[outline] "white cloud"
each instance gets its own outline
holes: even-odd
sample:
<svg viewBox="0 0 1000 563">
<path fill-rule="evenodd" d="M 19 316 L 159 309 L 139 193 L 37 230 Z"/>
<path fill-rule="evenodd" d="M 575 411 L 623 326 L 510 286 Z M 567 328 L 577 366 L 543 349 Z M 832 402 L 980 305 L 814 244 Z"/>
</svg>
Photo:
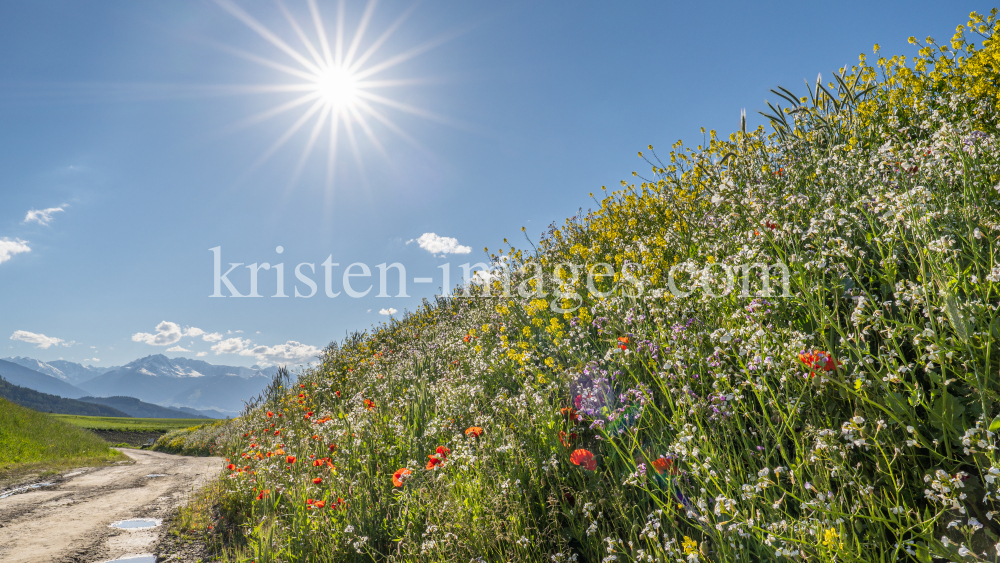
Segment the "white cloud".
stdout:
<svg viewBox="0 0 1000 563">
<path fill-rule="evenodd" d="M 247 356 L 254 356 L 258 361 L 258 363 L 266 365 L 278 363 L 304 363 L 314 359 L 322 352 L 319 348 L 294 341 L 287 341 L 286 343 L 271 347 L 267 346 L 257 346 L 240 351 L 240 355 Z"/>
<path fill-rule="evenodd" d="M 384 308 L 379 311 L 379 314 L 384 315 L 392 315 L 398 312 L 396 309 L 392 308 Z"/>
<path fill-rule="evenodd" d="M 198 357 L 203 357 L 208 355 L 208 352 L 202 351 L 203 352 L 199 352 L 195 355 Z"/>
<path fill-rule="evenodd" d="M 163 321 L 155 327 L 156 333 L 154 334 L 140 332 L 131 336 L 132 340 L 136 342 L 142 342 L 150 345 L 159 346 L 168 346 L 176 343 L 183 337 L 196 337 L 201 336 L 204 341 L 211 342 L 221 340 L 222 336 L 216 333 L 207 333 L 202 329 L 195 327 L 187 327 L 182 329 L 178 324 L 167 321 Z"/>
<path fill-rule="evenodd" d="M 0 238 L 0 264 L 10 259 L 13 255 L 26 252 L 30 252 L 30 248 L 27 243 L 28 242 L 18 239 Z"/>
<path fill-rule="evenodd" d="M 460 245 L 456 238 L 439 236 L 434 233 L 425 233 L 416 239 L 412 239 L 405 244 L 416 241 L 421 248 L 435 254 L 466 254 L 471 253 L 471 247 Z"/>
<path fill-rule="evenodd" d="M 32 333 L 27 331 L 19 330 L 13 333 L 10 338 L 12 340 L 21 341 L 37 345 L 38 348 L 47 349 L 54 345 L 68 346 L 72 343 L 67 343 L 61 339 L 40 334 Z"/>
<path fill-rule="evenodd" d="M 211 349 L 216 355 L 234 353 L 239 353 L 243 351 L 253 344 L 238 337 L 224 340 L 212 346 Z"/>
<path fill-rule="evenodd" d="M 99 363 L 101 360 L 95 357 L 88 360 L 83 360 L 89 362 Z"/>
<path fill-rule="evenodd" d="M 175 346 L 166 350 L 168 352 L 190 352 L 190 350 L 186 349 L 181 346 Z"/>
<path fill-rule="evenodd" d="M 52 214 L 65 211 L 67 204 L 63 204 L 62 206 L 40 210 L 29 210 L 22 224 L 25 224 L 35 222 L 41 225 L 48 225 L 53 219 Z"/>
<path fill-rule="evenodd" d="M 322 352 L 319 348 L 294 341 L 288 341 L 284 344 L 272 346 L 257 345 L 252 341 L 238 337 L 227 339 L 212 346 L 211 350 L 217 355 L 224 354 L 238 354 L 242 356 L 253 356 L 260 365 L 270 365 L 278 363 L 303 363 L 312 360 Z M 200 357 L 205 353 L 199 353 Z"/>
</svg>

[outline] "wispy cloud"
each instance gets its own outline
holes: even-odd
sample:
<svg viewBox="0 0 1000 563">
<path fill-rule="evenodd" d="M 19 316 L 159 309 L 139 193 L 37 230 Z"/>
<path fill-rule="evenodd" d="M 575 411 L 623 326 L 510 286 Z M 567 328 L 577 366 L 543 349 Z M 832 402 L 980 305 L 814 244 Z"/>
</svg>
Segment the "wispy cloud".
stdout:
<svg viewBox="0 0 1000 563">
<path fill-rule="evenodd" d="M 389 307 L 391 308 L 384 308 L 379 311 L 379 314 L 384 315 L 392 315 L 398 312 L 396 309 Z"/>
<path fill-rule="evenodd" d="M 456 238 L 440 236 L 433 233 L 425 233 L 418 238 L 407 241 L 406 245 L 416 241 L 419 247 L 434 254 L 466 254 L 471 253 L 471 247 L 460 245 Z"/>
<path fill-rule="evenodd" d="M 168 352 L 190 352 L 190 350 L 186 349 L 181 346 L 175 346 L 166 350 Z"/>
<path fill-rule="evenodd" d="M 28 211 L 22 224 L 26 224 L 34 222 L 40 225 L 49 225 L 53 218 L 53 214 L 60 212 L 64 212 L 67 204 L 60 205 L 62 206 L 38 210 L 33 209 Z"/>
<path fill-rule="evenodd" d="M 32 344 L 35 344 L 38 348 L 47 349 L 55 345 L 70 346 L 73 342 L 68 343 L 62 339 L 21 330 L 17 330 L 11 335 L 10 340 L 21 341 Z"/>
<path fill-rule="evenodd" d="M 0 264 L 9 260 L 15 255 L 20 253 L 31 252 L 27 242 L 19 239 L 2 238 L 0 241 Z"/>
</svg>

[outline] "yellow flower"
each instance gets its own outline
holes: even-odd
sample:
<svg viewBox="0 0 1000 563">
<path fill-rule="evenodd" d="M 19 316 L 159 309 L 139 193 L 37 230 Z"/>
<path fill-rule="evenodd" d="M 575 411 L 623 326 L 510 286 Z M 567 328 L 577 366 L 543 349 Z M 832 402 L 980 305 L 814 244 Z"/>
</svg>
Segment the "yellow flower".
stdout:
<svg viewBox="0 0 1000 563">
<path fill-rule="evenodd" d="M 689 555 L 697 552 L 698 548 L 697 542 L 688 536 L 684 536 L 682 543 L 682 548 L 685 555 Z"/>
</svg>

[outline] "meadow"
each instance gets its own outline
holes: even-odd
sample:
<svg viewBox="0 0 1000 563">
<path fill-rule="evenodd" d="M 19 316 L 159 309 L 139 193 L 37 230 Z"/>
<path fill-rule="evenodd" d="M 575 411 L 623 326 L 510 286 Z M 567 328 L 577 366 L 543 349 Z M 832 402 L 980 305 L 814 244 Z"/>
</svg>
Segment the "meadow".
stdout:
<svg viewBox="0 0 1000 563">
<path fill-rule="evenodd" d="M 205 424 L 205 419 L 141 418 L 108 417 L 50 414 L 50 416 L 68 424 L 81 428 L 96 430 L 111 430 L 141 432 L 163 432 Z"/>
<path fill-rule="evenodd" d="M 23 408 L 0 397 L 0 486 L 30 473 L 42 475 L 75 467 L 102 465 L 127 458 L 119 452 L 111 449 L 105 441 L 86 431 L 54 419 L 50 415 Z"/>
<path fill-rule="evenodd" d="M 996 9 L 986 17 L 974 13 L 948 43 L 912 38 L 914 54 L 888 57 L 878 51 L 798 92 L 775 88 L 782 105 L 769 105 L 770 129 L 738 130 L 724 137 L 708 131 L 700 145 L 639 152 L 646 171 L 595 198 L 597 208 L 551 227 L 541 241 L 495 249 L 492 281 L 325 348 L 320 365 L 268 393 L 213 438 L 229 459 L 211 500 L 209 526 L 198 526 L 229 561 L 470 561 L 650 561 L 995 561 L 1000 554 L 1000 466 L 996 446 L 999 431 L 1000 239 L 1000 47 L 993 39 L 1000 29 Z M 726 294 L 727 269 L 752 262 L 787 266 L 789 292 L 769 291 L 760 280 Z M 611 264 L 615 274 L 592 283 L 559 264 Z M 782 278 L 771 270 L 770 288 L 781 288 Z"/>
</svg>

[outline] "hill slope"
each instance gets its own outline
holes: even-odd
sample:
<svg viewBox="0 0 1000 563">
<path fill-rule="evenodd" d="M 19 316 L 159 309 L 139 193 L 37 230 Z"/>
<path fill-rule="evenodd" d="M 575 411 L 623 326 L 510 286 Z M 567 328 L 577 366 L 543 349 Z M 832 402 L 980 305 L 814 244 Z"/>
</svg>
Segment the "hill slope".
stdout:
<svg viewBox="0 0 1000 563">
<path fill-rule="evenodd" d="M 141 418 L 177 418 L 181 419 L 202 418 L 210 418 L 200 413 L 185 412 L 141 401 L 133 397 L 118 396 L 97 398 L 88 396 L 80 398 L 79 401 L 98 405 L 104 405 L 118 410 L 132 417 Z"/>
<path fill-rule="evenodd" d="M 128 417 L 129 415 L 122 411 L 102 404 L 94 404 L 78 400 L 64 398 L 54 395 L 39 392 L 28 388 L 15 385 L 8 382 L 0 376 L 0 396 L 23 407 L 44 413 L 51 413 L 92 416 Z"/>
<path fill-rule="evenodd" d="M 1000 526 L 1000 384 L 1000 320 L 1000 35 L 996 9 L 986 18 L 974 13 L 948 45 L 918 43 L 916 57 L 865 59 L 801 93 L 774 89 L 785 105 L 768 114 L 773 131 L 707 132 L 702 146 L 639 154 L 649 166 L 635 183 L 603 196 L 598 209 L 555 226 L 528 252 L 509 247 L 494 255 L 492 280 L 327 348 L 320 365 L 231 424 L 224 510 L 230 525 L 254 530 L 248 543 L 270 561 L 364 559 L 402 561 L 727 561 L 996 561 Z"/>
<path fill-rule="evenodd" d="M 44 393 L 75 399 L 87 395 L 85 391 L 57 378 L 47 375 L 4 360 L 0 360 L 0 375 L 10 383 Z"/>
<path fill-rule="evenodd" d="M 124 458 L 122 454 L 109 448 L 108 444 L 94 434 L 59 421 L 48 415 L 25 408 L 0 398 L 0 482 L 26 471 L 53 470 L 76 466 L 97 465 Z"/>
</svg>

